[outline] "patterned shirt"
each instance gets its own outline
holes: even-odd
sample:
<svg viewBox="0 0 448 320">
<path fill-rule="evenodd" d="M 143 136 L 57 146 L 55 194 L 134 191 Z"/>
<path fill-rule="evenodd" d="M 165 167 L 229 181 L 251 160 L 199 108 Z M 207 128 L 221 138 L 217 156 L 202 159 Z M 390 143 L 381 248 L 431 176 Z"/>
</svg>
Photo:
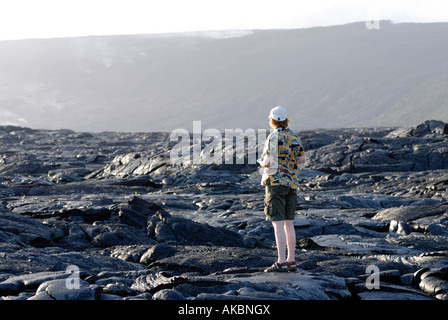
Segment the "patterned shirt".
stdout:
<svg viewBox="0 0 448 320">
<path fill-rule="evenodd" d="M 265 143 L 262 158 L 265 158 L 271 156 L 271 162 L 269 167 L 263 169 L 262 185 L 266 185 L 267 180 L 269 180 L 271 186 L 278 185 L 282 185 L 287 186 L 293 189 L 297 189 L 299 184 L 298 175 L 298 168 L 297 161 L 298 157 L 306 155 L 299 137 L 296 133 L 289 129 L 280 128 L 274 130 L 268 137 Z"/>
</svg>

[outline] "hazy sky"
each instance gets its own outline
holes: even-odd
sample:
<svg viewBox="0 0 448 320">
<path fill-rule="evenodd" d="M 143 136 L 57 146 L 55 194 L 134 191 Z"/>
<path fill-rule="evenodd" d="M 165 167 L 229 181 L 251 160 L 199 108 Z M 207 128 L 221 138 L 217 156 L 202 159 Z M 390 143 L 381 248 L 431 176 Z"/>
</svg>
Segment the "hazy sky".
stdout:
<svg viewBox="0 0 448 320">
<path fill-rule="evenodd" d="M 142 0 L 0 0 L 0 40 L 13 39 L 98 35 L 175 32 L 209 30 L 291 28 L 333 25 L 365 20 L 388 19 L 398 22 L 448 22 L 448 0 L 425 0 L 421 1 L 405 0 L 342 0 L 338 1 L 322 0 Z"/>
</svg>

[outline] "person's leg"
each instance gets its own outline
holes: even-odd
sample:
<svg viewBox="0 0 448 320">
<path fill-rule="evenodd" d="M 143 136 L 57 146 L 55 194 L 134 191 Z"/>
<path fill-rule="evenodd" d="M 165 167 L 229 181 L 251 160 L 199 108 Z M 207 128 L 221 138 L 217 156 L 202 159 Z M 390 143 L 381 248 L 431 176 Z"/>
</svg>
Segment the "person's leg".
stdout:
<svg viewBox="0 0 448 320">
<path fill-rule="evenodd" d="M 286 261 L 289 262 L 295 262 L 295 255 L 296 239 L 296 235 L 294 227 L 293 220 L 285 220 L 284 222 L 285 238 L 286 236 L 287 253 L 288 253 Z"/>
<path fill-rule="evenodd" d="M 295 262 L 295 256 L 296 236 L 293 222 L 294 222 L 296 210 L 297 202 L 297 190 L 293 189 L 289 189 L 289 191 L 286 197 L 285 210 L 285 219 L 284 224 L 285 234 L 287 241 L 288 254 L 287 259 L 288 262 Z"/>
<path fill-rule="evenodd" d="M 287 259 L 288 267 L 289 271 L 294 271 L 298 269 L 296 269 L 295 258 L 296 236 L 294 225 L 294 221 L 296 212 L 297 200 L 297 190 L 291 188 L 288 193 L 286 198 L 285 213 L 285 217 L 284 226 L 286 239 L 288 252 Z"/>
<path fill-rule="evenodd" d="M 278 256 L 278 263 L 282 263 L 286 262 L 286 256 L 285 256 L 287 244 L 285 230 L 284 225 L 284 221 L 272 221 L 277 248 Z"/>
</svg>

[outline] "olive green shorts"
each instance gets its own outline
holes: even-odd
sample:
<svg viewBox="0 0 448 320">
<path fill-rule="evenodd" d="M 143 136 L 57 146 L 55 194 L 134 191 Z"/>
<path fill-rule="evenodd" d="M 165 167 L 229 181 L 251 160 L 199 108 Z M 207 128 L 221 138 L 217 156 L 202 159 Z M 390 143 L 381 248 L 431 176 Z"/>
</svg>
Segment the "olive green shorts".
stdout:
<svg viewBox="0 0 448 320">
<path fill-rule="evenodd" d="M 290 220 L 294 220 L 297 202 L 297 190 L 291 188 L 287 186 L 278 185 L 274 186 L 266 185 L 265 200 L 264 198 L 266 220 L 271 221 Z"/>
</svg>

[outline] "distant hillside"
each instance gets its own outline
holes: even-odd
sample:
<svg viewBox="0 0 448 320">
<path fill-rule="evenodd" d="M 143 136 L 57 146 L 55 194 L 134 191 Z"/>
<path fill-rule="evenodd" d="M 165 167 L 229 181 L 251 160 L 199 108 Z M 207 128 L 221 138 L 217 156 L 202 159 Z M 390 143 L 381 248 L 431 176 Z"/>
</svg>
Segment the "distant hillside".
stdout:
<svg viewBox="0 0 448 320">
<path fill-rule="evenodd" d="M 202 128 L 266 128 L 268 111 L 277 104 L 287 108 L 295 127 L 302 129 L 360 126 L 414 125 L 430 119 L 448 120 L 448 23 L 414 24 L 392 24 L 383 20 L 380 30 L 368 30 L 363 22 L 339 26 L 292 30 L 262 30 L 237 34 L 202 33 L 158 35 L 98 36 L 72 38 L 6 41 L 0 41 L 0 123 L 52 129 L 67 128 L 79 131 L 169 131 L 179 127 L 192 130 L 192 120 L 202 120 Z"/>
</svg>

